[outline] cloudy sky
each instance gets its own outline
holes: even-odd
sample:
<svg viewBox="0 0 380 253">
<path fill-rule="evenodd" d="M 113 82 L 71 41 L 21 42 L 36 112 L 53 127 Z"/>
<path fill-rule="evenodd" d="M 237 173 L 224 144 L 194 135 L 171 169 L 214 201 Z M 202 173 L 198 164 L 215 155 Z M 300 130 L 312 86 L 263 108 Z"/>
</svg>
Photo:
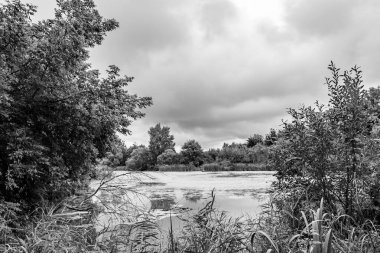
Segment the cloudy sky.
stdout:
<svg viewBox="0 0 380 253">
<path fill-rule="evenodd" d="M 133 134 L 125 138 L 128 144 L 147 144 L 149 138 L 147 132 L 150 127 L 159 122 L 170 127 L 178 149 L 186 140 L 195 139 L 206 149 L 219 146 L 224 142 L 243 142 L 254 133 L 266 134 L 270 128 L 281 129 L 281 120 L 286 118 L 286 108 L 299 106 L 303 104 L 310 105 L 316 100 L 326 103 L 327 88 L 324 84 L 324 77 L 330 75 L 326 67 L 332 59 L 342 70 L 357 65 L 362 67 L 366 87 L 380 85 L 380 1 L 375 0 L 162 0 L 95 0 L 99 11 L 105 18 L 116 18 L 120 23 L 119 29 L 110 33 L 101 46 L 91 50 L 92 67 L 103 70 L 112 64 L 118 65 L 124 74 L 136 77 L 130 88 L 130 92 L 153 97 L 154 105 L 146 111 L 146 117 L 134 123 L 131 127 Z M 54 0 L 28 0 L 38 6 L 38 18 L 53 17 Z"/>
</svg>

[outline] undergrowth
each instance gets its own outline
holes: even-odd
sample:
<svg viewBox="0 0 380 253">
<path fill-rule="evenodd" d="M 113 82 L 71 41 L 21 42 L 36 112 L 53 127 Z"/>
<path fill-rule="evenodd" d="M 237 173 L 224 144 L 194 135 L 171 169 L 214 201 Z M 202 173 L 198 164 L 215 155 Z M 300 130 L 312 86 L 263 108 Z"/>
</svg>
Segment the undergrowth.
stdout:
<svg viewBox="0 0 380 253">
<path fill-rule="evenodd" d="M 268 252 L 284 253 L 295 252 L 315 253 L 346 252 L 352 252 L 375 253 L 380 252 L 380 239 L 379 226 L 368 220 L 361 224 L 357 223 L 348 215 L 325 212 L 323 198 L 316 209 L 303 209 L 300 216 L 296 216 L 294 210 L 284 205 L 280 210 L 273 201 L 269 201 L 263 208 L 261 215 L 255 219 L 245 217 L 233 218 L 226 213 L 215 209 L 215 196 L 212 192 L 209 202 L 199 211 L 182 219 L 184 224 L 182 231 L 175 233 L 172 227 L 167 235 L 160 230 L 153 217 L 146 215 L 132 222 L 123 221 L 116 225 L 100 226 L 98 218 L 103 212 L 111 211 L 100 207 L 91 201 L 92 194 L 75 196 L 55 205 L 46 205 L 38 208 L 27 215 L 21 215 L 22 211 L 18 204 L 0 201 L 0 252 L 46 253 L 55 252 L 142 252 L 171 253 L 210 253 L 235 252 L 239 253 Z M 163 236 L 167 236 L 168 240 L 163 240 Z"/>
</svg>

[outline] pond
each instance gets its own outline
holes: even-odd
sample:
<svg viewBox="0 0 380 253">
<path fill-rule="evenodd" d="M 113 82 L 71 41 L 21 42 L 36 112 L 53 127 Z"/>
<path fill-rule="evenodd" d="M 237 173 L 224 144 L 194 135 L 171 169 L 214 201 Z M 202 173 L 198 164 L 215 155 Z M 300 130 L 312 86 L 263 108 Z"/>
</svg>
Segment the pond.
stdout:
<svg viewBox="0 0 380 253">
<path fill-rule="evenodd" d="M 169 220 L 169 216 L 175 217 L 187 213 L 194 213 L 205 205 L 210 199 L 211 192 L 214 191 L 215 196 L 215 208 L 221 211 L 227 211 L 229 215 L 235 217 L 246 216 L 255 217 L 261 210 L 260 206 L 268 200 L 268 190 L 271 184 L 275 179 L 273 171 L 262 171 L 216 172 L 203 172 L 199 171 L 191 172 L 148 172 L 140 173 L 120 172 L 114 172 L 116 177 L 110 184 L 99 192 L 96 199 L 112 211 L 103 215 L 102 219 L 104 223 L 131 223 L 143 214 L 148 214 L 156 219 L 163 230 L 168 229 Z M 173 218 L 173 225 L 175 230 L 181 230 L 181 220 Z M 116 219 L 110 214 L 117 213 L 124 213 L 122 219 L 118 218 Z"/>
</svg>

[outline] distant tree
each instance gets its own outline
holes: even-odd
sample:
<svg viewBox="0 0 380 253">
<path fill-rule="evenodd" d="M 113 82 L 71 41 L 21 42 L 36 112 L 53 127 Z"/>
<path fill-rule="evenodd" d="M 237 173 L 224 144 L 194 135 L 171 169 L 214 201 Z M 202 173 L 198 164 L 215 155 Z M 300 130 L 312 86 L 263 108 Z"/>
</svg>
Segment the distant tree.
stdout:
<svg viewBox="0 0 380 253">
<path fill-rule="evenodd" d="M 134 149 L 132 153 L 130 158 L 127 160 L 126 165 L 128 169 L 138 171 L 144 171 L 149 169 L 150 167 L 151 161 L 150 163 L 151 158 L 151 154 L 148 149 L 144 146 L 137 147 L 139 148 Z"/>
<path fill-rule="evenodd" d="M 248 138 L 247 141 L 247 147 L 253 147 L 258 144 L 262 144 L 263 143 L 263 139 L 262 135 L 256 134 L 254 134 L 254 135 Z"/>
<path fill-rule="evenodd" d="M 206 157 L 206 160 L 209 162 L 213 162 L 217 161 L 220 156 L 220 149 L 216 149 L 212 148 L 205 152 L 204 153 Z"/>
<path fill-rule="evenodd" d="M 269 146 L 274 145 L 277 140 L 278 137 L 277 136 L 276 130 L 272 129 L 270 129 L 270 133 L 266 135 L 264 141 L 264 145 Z"/>
<path fill-rule="evenodd" d="M 7 201 L 15 201 L 33 205 L 42 198 L 53 201 L 73 193 L 78 187 L 82 187 L 84 181 L 93 170 L 98 158 L 104 157 L 109 150 L 117 131 L 128 134 L 128 127 L 132 121 L 145 115 L 138 110 L 151 105 L 151 99 L 129 94 L 126 87 L 133 78 L 119 76 L 119 69 L 115 66 L 110 66 L 105 77 L 101 78 L 98 71 L 90 69 L 88 62 L 90 48 L 101 43 L 106 33 L 115 29 L 118 25 L 117 21 L 103 19 L 95 8 L 92 0 L 81 1 L 73 0 L 58 1 L 55 18 L 33 23 L 31 17 L 35 12 L 34 6 L 24 4 L 16 0 L 0 4 L 0 170 L 0 195 Z"/>
<path fill-rule="evenodd" d="M 194 140 L 188 140 L 182 147 L 181 154 L 182 154 L 185 165 L 186 164 L 192 163 L 193 165 L 198 167 L 198 166 L 202 165 L 203 161 L 202 159 L 203 155 L 203 151 L 200 144 Z"/>
<path fill-rule="evenodd" d="M 236 163 L 245 162 L 247 153 L 247 146 L 243 144 L 238 143 L 234 143 L 230 144 L 224 143 L 223 147 L 219 153 L 219 160 L 226 160 L 232 163 Z"/>
<path fill-rule="evenodd" d="M 166 149 L 162 154 L 157 157 L 157 164 L 164 165 L 170 165 L 179 164 L 181 160 L 181 159 L 180 155 L 175 152 L 175 150 L 171 149 Z"/>
<path fill-rule="evenodd" d="M 153 165 L 157 164 L 157 157 L 162 154 L 165 150 L 170 149 L 174 149 L 175 144 L 174 141 L 174 136 L 170 134 L 170 128 L 166 126 L 163 126 L 159 123 L 152 127 L 150 128 L 148 132 L 150 136 L 149 145 L 149 150 L 151 154 L 152 160 Z"/>
</svg>

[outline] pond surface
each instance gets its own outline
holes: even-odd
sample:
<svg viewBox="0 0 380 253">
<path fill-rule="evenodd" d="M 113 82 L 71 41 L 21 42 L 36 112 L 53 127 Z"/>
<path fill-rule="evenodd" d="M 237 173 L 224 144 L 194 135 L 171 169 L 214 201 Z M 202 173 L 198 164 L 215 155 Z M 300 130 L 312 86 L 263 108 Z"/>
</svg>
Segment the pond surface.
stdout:
<svg viewBox="0 0 380 253">
<path fill-rule="evenodd" d="M 235 217 L 246 216 L 255 217 L 261 210 L 260 206 L 266 202 L 269 196 L 267 192 L 271 184 L 275 179 L 272 171 L 240 172 L 160 172 L 128 173 L 119 171 L 114 174 L 118 176 L 108 188 L 99 192 L 97 199 L 114 208 L 125 212 L 126 220 L 120 221 L 113 220 L 112 223 L 123 222 L 131 222 L 142 213 L 147 212 L 158 220 L 162 228 L 168 227 L 169 216 L 175 216 L 190 212 L 195 212 L 204 206 L 210 199 L 211 191 L 214 190 L 215 198 L 215 208 L 222 211 L 227 211 L 229 215 Z M 174 229 L 180 229 L 181 223 L 178 219 L 174 219 Z"/>
</svg>

